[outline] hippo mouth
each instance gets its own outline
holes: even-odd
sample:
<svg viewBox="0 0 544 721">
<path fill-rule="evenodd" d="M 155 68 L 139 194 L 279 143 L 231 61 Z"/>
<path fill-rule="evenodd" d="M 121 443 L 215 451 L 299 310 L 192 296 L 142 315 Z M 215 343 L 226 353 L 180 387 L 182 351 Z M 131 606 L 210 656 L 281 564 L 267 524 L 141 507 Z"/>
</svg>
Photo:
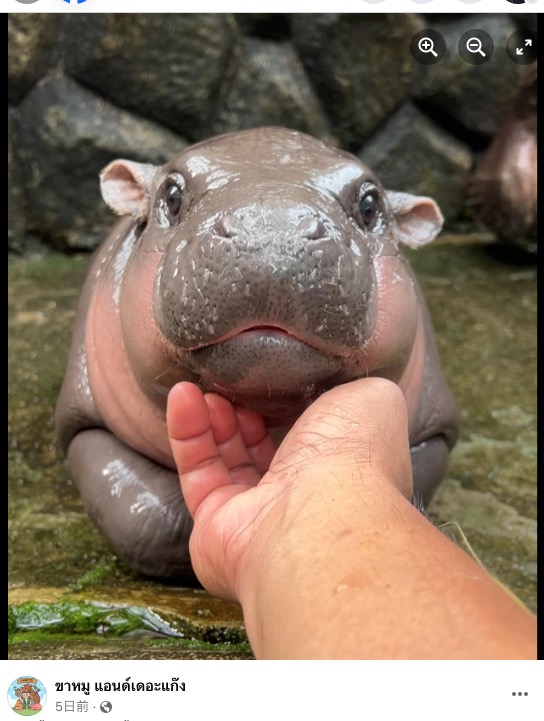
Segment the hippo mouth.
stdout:
<svg viewBox="0 0 544 721">
<path fill-rule="evenodd" d="M 237 328 L 223 335 L 219 338 L 190 348 L 190 352 L 198 351 L 230 341 L 234 339 L 241 339 L 254 341 L 261 337 L 285 338 L 285 342 L 295 341 L 314 348 L 329 356 L 347 357 L 350 352 L 348 349 L 331 348 L 329 344 L 325 341 L 316 336 L 295 330 L 279 323 L 257 323 Z"/>
<path fill-rule="evenodd" d="M 272 417 L 281 417 L 298 414 L 325 390 L 340 382 L 344 357 L 324 351 L 284 327 L 268 324 L 256 324 L 234 331 L 215 342 L 190 351 L 193 371 L 200 376 L 203 387 L 221 394 L 235 402 Z"/>
</svg>

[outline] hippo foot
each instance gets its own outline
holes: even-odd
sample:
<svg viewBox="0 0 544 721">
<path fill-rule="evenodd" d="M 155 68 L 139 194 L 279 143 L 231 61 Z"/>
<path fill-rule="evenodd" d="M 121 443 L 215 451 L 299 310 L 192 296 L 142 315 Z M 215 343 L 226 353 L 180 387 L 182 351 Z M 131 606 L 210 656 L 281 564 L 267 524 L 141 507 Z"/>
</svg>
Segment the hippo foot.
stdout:
<svg viewBox="0 0 544 721">
<path fill-rule="evenodd" d="M 437 434 L 411 447 L 411 455 L 413 475 L 413 490 L 412 503 L 422 512 L 429 504 L 437 488 L 444 476 L 447 468 L 450 449 L 444 435 Z"/>
<path fill-rule="evenodd" d="M 161 578 L 172 578 L 194 582 L 195 577 L 191 566 L 189 552 L 189 538 L 192 527 L 192 520 L 182 497 L 177 473 L 159 465 L 129 448 L 107 430 L 91 429 L 78 433 L 71 442 L 68 453 L 68 463 L 71 476 L 76 480 L 86 511 L 122 559 L 141 574 Z"/>
</svg>

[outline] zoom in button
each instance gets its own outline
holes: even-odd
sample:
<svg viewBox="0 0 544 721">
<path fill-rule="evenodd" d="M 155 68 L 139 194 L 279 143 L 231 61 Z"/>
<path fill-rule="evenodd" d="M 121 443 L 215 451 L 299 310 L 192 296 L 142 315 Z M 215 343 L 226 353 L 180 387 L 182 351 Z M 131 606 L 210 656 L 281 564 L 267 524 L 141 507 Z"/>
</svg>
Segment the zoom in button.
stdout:
<svg viewBox="0 0 544 721">
<path fill-rule="evenodd" d="M 427 29 L 418 32 L 413 37 L 410 44 L 410 50 L 413 57 L 418 63 L 425 65 L 431 65 L 437 63 L 443 58 L 446 51 L 446 43 L 442 35 L 434 29 Z"/>
</svg>

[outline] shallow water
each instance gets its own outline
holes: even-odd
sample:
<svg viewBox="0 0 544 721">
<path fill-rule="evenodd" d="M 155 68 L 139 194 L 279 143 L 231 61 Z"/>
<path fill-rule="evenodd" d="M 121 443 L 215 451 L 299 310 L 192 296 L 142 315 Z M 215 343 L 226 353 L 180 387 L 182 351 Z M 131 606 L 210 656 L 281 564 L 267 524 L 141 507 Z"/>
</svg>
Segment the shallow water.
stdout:
<svg viewBox="0 0 544 721">
<path fill-rule="evenodd" d="M 9 658 L 249 658 L 250 652 L 243 642 L 243 622 L 238 606 L 213 599 L 200 589 L 180 589 L 137 578 L 114 555 L 84 513 L 77 492 L 68 479 L 54 441 L 52 415 L 64 370 L 76 300 L 88 259 L 52 255 L 43 259 L 14 262 L 9 269 L 9 377 L 8 381 L 9 537 L 9 600 L 16 613 L 10 620 L 12 633 Z M 463 410 L 462 432 L 446 478 L 429 509 L 432 519 L 461 544 L 465 537 L 479 560 L 531 608 L 536 611 L 536 269 L 533 265 L 514 264 L 494 257 L 478 238 L 446 237 L 436 245 L 409 254 L 429 304 L 445 373 Z M 115 636 L 116 614 L 99 618 L 78 633 L 77 614 L 89 617 L 87 603 L 114 604 L 124 609 L 149 608 L 175 632 L 161 626 L 159 632 L 141 623 Z M 21 625 L 30 601 L 44 603 L 37 630 Z M 65 600 L 78 601 L 67 614 Z"/>
</svg>

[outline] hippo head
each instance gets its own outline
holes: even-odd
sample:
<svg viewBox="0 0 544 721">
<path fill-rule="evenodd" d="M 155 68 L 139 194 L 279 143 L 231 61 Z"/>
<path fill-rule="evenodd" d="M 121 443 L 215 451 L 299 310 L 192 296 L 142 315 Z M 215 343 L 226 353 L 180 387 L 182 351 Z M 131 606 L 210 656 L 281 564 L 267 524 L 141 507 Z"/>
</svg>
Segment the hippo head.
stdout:
<svg viewBox="0 0 544 721">
<path fill-rule="evenodd" d="M 117 159 L 101 173 L 102 196 L 115 212 L 134 218 L 119 284 L 128 273 L 132 284 L 129 307 L 123 311 L 126 324 L 139 323 L 149 307 L 148 322 L 154 326 L 174 374 L 164 372 L 165 389 L 183 377 L 275 419 L 296 415 L 324 389 L 373 372 L 397 378 L 406 363 L 418 322 L 415 284 L 398 247 L 402 243 L 415 248 L 432 241 L 441 229 L 442 217 L 433 199 L 386 191 L 370 170 L 355 157 L 304 134 L 281 128 L 259 128 L 213 138 L 190 147 L 161 168 Z M 129 353 L 143 369 L 153 363 L 145 360 L 146 348 L 136 347 L 126 331 Z"/>
</svg>

